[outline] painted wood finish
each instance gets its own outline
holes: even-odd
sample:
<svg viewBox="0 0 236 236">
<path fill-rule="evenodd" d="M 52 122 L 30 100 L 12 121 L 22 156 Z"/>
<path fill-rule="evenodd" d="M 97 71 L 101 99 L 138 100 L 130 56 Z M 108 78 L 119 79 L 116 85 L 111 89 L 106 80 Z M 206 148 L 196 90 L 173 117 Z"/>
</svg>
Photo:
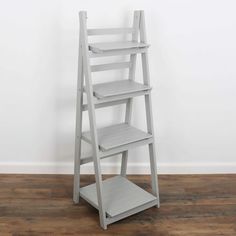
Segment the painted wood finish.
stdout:
<svg viewBox="0 0 236 236">
<path fill-rule="evenodd" d="M 87 26 L 87 13 L 83 11 L 79 13 L 80 19 L 80 38 L 79 45 L 80 49 L 79 72 L 78 81 L 77 106 L 77 112 L 76 123 L 77 127 L 75 147 L 75 159 L 74 202 L 78 204 L 80 195 L 99 210 L 99 214 L 100 224 L 103 229 L 107 229 L 107 225 L 155 205 L 159 207 L 159 196 L 156 167 L 156 160 L 155 149 L 152 135 L 153 131 L 150 91 L 149 76 L 149 71 L 147 57 L 147 49 L 149 46 L 145 40 L 144 15 L 143 11 L 135 11 L 132 31 L 127 33 L 132 33 L 132 41 L 103 43 L 88 44 L 88 35 L 108 33 L 121 33 L 120 29 L 109 30 L 109 29 L 88 31 Z M 128 156 L 128 150 L 143 144 L 149 144 L 149 149 L 152 180 L 152 200 L 147 199 L 151 196 L 148 192 L 143 198 L 145 191 L 135 187 L 130 182 L 125 180 Z M 126 110 L 124 123 L 114 125 L 97 130 L 95 108 L 120 103 L 121 101 L 126 103 Z M 147 117 L 147 133 L 136 128 L 131 126 L 131 120 L 133 97 L 145 95 L 145 101 Z M 111 180 L 103 181 L 102 177 L 100 159 L 106 157 L 122 153 L 121 176 Z M 126 80 L 92 85 L 92 72 L 103 71 L 117 69 L 125 69 L 129 68 L 129 78 Z M 85 164 L 93 159 L 96 183 L 86 188 L 80 189 L 80 169 L 78 165 Z M 90 57 L 98 53 L 102 56 L 123 55 L 124 52 L 130 54 L 130 61 L 96 65 L 90 65 Z M 135 78 L 135 73 L 137 53 L 141 53 L 142 57 L 143 75 L 143 84 L 134 82 Z M 127 203 L 120 205 L 120 211 L 115 196 L 118 194 L 112 194 L 107 198 L 107 189 L 114 192 L 118 189 L 123 190 L 122 196 L 126 196 L 127 189 L 132 190 L 133 194 L 128 193 Z M 81 157 L 80 147 L 82 138 L 92 146 L 92 156 L 85 159 Z M 90 127 L 90 131 L 81 133 L 82 121 L 82 112 L 88 109 Z M 82 104 L 84 92 L 87 96 L 87 104 Z M 83 77 L 85 82 L 85 87 L 81 88 L 83 85 Z M 138 35 L 140 35 L 140 43 L 138 40 Z M 106 204 L 109 200 L 110 207 Z"/>
<path fill-rule="evenodd" d="M 124 49 L 117 50 L 113 50 L 107 51 L 100 53 L 95 53 L 91 51 L 89 51 L 89 56 L 90 58 L 105 57 L 113 56 L 124 55 L 138 54 L 143 53 L 147 51 L 147 48 L 146 47 L 142 47 L 140 48 Z"/>
<path fill-rule="evenodd" d="M 81 46 L 82 48 L 83 68 L 85 80 L 86 89 L 88 104 L 88 109 L 90 128 L 91 135 L 92 151 L 93 160 L 96 183 L 96 188 L 97 196 L 99 207 L 99 218 L 101 227 L 105 229 L 107 228 L 105 210 L 104 211 L 103 200 L 103 194 L 102 179 L 100 161 L 99 156 L 99 152 L 97 136 L 95 109 L 93 97 L 91 72 L 90 61 L 90 59 L 88 53 L 88 49 L 87 26 L 87 13 L 83 11 L 79 13 L 80 21 L 81 35 L 82 39 Z M 77 194 L 79 195 L 79 191 Z"/>
<path fill-rule="evenodd" d="M 111 63 L 107 64 L 93 65 L 91 67 L 91 72 L 97 72 L 111 70 L 120 69 L 129 68 L 130 66 L 130 62 L 123 62 L 119 63 Z"/>
<path fill-rule="evenodd" d="M 141 188 L 134 184 L 132 182 L 121 176 L 117 176 L 115 177 L 106 179 L 103 183 L 104 195 L 104 205 L 106 213 L 111 217 L 114 217 L 126 212 L 135 208 L 156 200 L 156 198 L 151 194 L 145 191 Z M 85 200 L 87 200 L 90 204 L 94 206 L 98 209 L 98 204 L 96 194 L 96 184 L 92 184 L 85 187 L 81 188 L 81 194 Z"/>
<path fill-rule="evenodd" d="M 120 80 L 118 81 L 110 82 L 106 83 L 102 83 L 94 85 L 93 88 L 94 96 L 100 99 L 107 97 L 115 96 L 120 95 L 133 93 L 141 91 L 146 91 L 151 89 L 150 87 L 130 80 Z"/>
<path fill-rule="evenodd" d="M 89 50 L 90 50 L 95 53 L 103 53 L 103 52 L 128 49 L 136 49 L 143 48 L 147 48 L 151 45 L 145 44 L 147 43 L 142 43 L 130 41 L 127 41 L 123 42 L 113 42 L 99 43 L 89 44 Z"/>
<path fill-rule="evenodd" d="M 101 35 L 108 35 L 125 34 L 129 34 L 134 32 L 133 28 L 102 28 L 98 29 L 88 29 L 87 32 L 88 36 Z"/>
<path fill-rule="evenodd" d="M 98 138 L 98 144 L 99 146 L 102 151 L 106 151 L 120 146 L 125 145 L 143 140 L 143 139 L 147 139 L 152 137 L 151 135 L 125 123 L 121 124 L 119 124 L 103 128 L 97 130 Z M 91 143 L 91 136 L 90 132 L 85 132 L 82 134 L 82 138 L 86 141 L 90 143 Z"/>
</svg>

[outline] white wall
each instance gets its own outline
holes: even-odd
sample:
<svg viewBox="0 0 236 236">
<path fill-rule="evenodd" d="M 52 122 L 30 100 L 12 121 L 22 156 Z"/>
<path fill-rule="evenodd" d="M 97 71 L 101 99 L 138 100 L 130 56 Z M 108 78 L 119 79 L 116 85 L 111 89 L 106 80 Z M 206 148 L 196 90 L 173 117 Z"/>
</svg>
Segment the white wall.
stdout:
<svg viewBox="0 0 236 236">
<path fill-rule="evenodd" d="M 117 1 L 101 0 L 97 1 L 93 0 L 80 1 L 76 0 L 42 0 L 38 1 L 26 0 L 0 1 L 0 164 L 0 172 L 5 173 L 13 172 L 36 173 L 72 173 L 73 163 L 75 112 L 78 35 L 79 22 L 77 14 L 79 10 L 88 10 L 88 27 L 112 27 L 124 26 L 132 21 L 132 12 L 136 9 L 145 9 L 149 43 L 152 45 L 150 51 L 150 70 L 153 88 L 153 102 L 155 127 L 157 142 L 159 173 L 223 173 L 236 172 L 236 68 L 236 17 L 235 10 L 236 4 L 234 0 L 169 0 L 165 1 L 155 0 L 123 0 Z M 129 173 L 145 173 L 149 172 L 147 148 L 143 147 L 130 152 Z M 114 111 L 124 112 L 123 106 L 119 108 L 99 110 L 97 114 L 99 126 L 120 121 L 122 116 L 114 116 Z M 145 128 L 142 98 L 137 100 L 134 109 L 136 117 L 132 122 L 140 128 Z M 105 173 L 117 172 L 120 158 L 103 161 Z M 91 173 L 92 165 L 83 168 L 83 173 Z M 125 75 L 117 71 L 111 78 Z M 88 122 L 84 128 L 88 128 Z M 87 153 L 87 147 L 83 152 Z"/>
</svg>

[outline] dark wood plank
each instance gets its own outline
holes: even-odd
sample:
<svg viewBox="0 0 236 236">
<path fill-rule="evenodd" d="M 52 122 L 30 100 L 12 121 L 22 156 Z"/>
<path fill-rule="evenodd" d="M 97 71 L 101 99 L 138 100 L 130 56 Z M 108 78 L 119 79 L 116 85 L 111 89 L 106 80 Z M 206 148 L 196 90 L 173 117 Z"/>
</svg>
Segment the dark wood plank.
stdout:
<svg viewBox="0 0 236 236">
<path fill-rule="evenodd" d="M 108 226 L 108 230 L 104 231 L 99 226 L 97 210 L 92 207 L 82 199 L 79 205 L 74 205 L 72 201 L 72 188 L 73 180 L 72 176 L 66 175 L 0 175 L 0 235 L 28 236 L 49 235 L 132 235 L 143 236 L 148 235 L 179 236 L 222 235 L 231 236 L 236 235 L 236 175 L 163 175 L 159 177 L 161 202 L 161 209 L 152 208 Z M 150 176 L 129 176 L 129 179 L 133 181 L 150 192 Z M 83 175 L 80 182 L 84 186 L 94 181 L 93 176 Z"/>
</svg>

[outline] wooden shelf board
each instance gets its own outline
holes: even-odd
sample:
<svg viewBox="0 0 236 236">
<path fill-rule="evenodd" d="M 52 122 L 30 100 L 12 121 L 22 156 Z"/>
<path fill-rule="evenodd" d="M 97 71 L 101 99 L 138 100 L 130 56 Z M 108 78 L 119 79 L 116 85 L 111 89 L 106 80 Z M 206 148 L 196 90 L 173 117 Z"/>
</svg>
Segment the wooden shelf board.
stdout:
<svg viewBox="0 0 236 236">
<path fill-rule="evenodd" d="M 102 83 L 93 85 L 93 88 L 94 96 L 99 99 L 115 96 L 127 94 L 127 95 L 130 94 L 137 92 L 150 90 L 151 89 L 149 86 L 129 80 L 119 80 L 114 82 Z"/>
<path fill-rule="evenodd" d="M 149 45 L 144 43 L 128 41 L 123 41 L 125 42 L 113 42 L 97 43 L 89 44 L 89 50 L 93 52 L 94 53 L 101 53 L 105 52 L 121 50 L 134 49 L 138 49 L 145 48 L 149 47 Z"/>
<path fill-rule="evenodd" d="M 125 178 L 121 176 L 117 176 L 112 178 L 107 179 L 102 182 L 103 188 L 103 198 L 105 210 L 110 217 L 114 217 L 121 214 L 148 203 L 156 200 L 156 197 L 149 193 L 144 190 Z M 98 205 L 96 187 L 95 183 L 88 186 L 81 188 L 80 193 L 82 198 L 83 198 L 96 208 L 98 209 Z"/>
<path fill-rule="evenodd" d="M 97 130 L 98 138 L 98 144 L 100 148 L 102 151 L 106 151 L 120 146 L 129 144 L 146 139 L 148 139 L 152 137 L 152 135 L 143 131 L 140 130 L 125 123 L 121 123 L 123 124 L 118 124 L 103 128 Z M 83 132 L 82 137 L 87 142 L 91 143 L 91 138 L 90 131 L 86 132 Z"/>
</svg>

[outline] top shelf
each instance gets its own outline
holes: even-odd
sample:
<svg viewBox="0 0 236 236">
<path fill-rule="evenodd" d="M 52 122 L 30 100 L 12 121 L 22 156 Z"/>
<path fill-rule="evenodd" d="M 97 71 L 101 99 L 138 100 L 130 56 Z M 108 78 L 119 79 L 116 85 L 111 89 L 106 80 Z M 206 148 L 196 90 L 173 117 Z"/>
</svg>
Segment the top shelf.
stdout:
<svg viewBox="0 0 236 236">
<path fill-rule="evenodd" d="M 116 51 L 122 50 L 137 49 L 142 49 L 147 48 L 151 45 L 147 44 L 138 42 L 126 41 L 124 42 L 115 42 L 101 43 L 97 43 L 89 44 L 89 50 L 93 52 L 94 53 L 100 53 Z"/>
</svg>

